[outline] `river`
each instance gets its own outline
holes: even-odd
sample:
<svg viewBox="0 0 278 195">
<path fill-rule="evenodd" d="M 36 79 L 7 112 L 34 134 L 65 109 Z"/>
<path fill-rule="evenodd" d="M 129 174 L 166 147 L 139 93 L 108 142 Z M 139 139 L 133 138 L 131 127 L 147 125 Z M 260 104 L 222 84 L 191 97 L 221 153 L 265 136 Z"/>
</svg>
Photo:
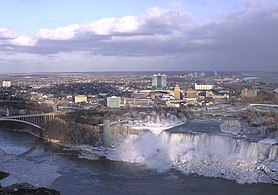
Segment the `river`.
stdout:
<svg viewBox="0 0 278 195">
<path fill-rule="evenodd" d="M 251 77 L 249 78 L 255 77 L 253 78 L 258 78 L 260 81 L 268 83 L 278 83 L 278 72 L 249 72 L 245 74 Z"/>
<path fill-rule="evenodd" d="M 58 190 L 63 194 L 145 194 L 241 194 L 277 194 L 278 186 L 269 184 L 239 184 L 234 181 L 218 178 L 212 178 L 201 176 L 194 174 L 187 175 L 176 170 L 168 170 L 164 172 L 159 172 L 149 169 L 143 165 L 116 161 L 104 160 L 88 160 L 78 158 L 75 152 L 64 150 L 62 147 L 48 143 L 29 134 L 3 130 L 0 130 L 0 171 L 10 172 L 10 176 L 0 181 L 1 185 L 5 186 L 20 182 L 27 182 L 36 186 L 44 186 Z"/>
</svg>

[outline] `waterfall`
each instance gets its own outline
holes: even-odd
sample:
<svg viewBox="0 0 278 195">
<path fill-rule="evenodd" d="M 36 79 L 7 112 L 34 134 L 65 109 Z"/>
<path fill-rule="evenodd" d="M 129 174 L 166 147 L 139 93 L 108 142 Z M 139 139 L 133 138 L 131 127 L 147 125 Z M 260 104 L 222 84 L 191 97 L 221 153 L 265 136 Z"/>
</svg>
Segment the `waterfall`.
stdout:
<svg viewBox="0 0 278 195">
<path fill-rule="evenodd" d="M 144 164 L 150 168 L 159 171 L 165 171 L 173 168 L 181 171 L 187 174 L 194 173 L 201 175 L 213 177 L 220 177 L 235 180 L 241 183 L 265 182 L 266 183 L 278 183 L 274 176 L 278 174 L 278 160 L 277 156 L 278 150 L 277 140 L 272 140 L 268 139 L 257 142 L 247 140 L 243 138 L 239 138 L 225 133 L 218 133 L 188 132 L 176 133 L 164 131 L 158 135 L 147 132 L 142 135 L 134 136 L 128 138 L 121 142 L 116 149 L 116 154 L 108 156 L 109 159 Z M 273 175 L 267 175 L 271 173 Z"/>
<path fill-rule="evenodd" d="M 273 161 L 277 158 L 278 152 L 278 146 L 276 145 L 272 145 L 274 146 L 271 146 L 268 159 L 271 161 Z"/>
<path fill-rule="evenodd" d="M 193 133 L 167 133 L 168 139 L 170 143 L 185 143 L 186 146 L 191 145 L 192 149 L 200 154 L 202 153 L 204 154 L 217 155 L 217 156 L 221 155 L 226 156 L 231 155 L 235 155 L 242 158 L 254 159 L 256 160 L 259 156 L 258 143 L 254 142 L 250 142 L 243 140 L 237 140 L 231 137 L 223 135 L 218 135 L 203 133 Z"/>
</svg>

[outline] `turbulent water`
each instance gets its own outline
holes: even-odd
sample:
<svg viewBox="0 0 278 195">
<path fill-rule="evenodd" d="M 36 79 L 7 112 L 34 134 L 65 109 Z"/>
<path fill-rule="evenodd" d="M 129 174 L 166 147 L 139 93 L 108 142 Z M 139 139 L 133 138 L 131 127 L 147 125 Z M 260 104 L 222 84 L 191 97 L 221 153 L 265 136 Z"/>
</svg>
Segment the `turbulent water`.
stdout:
<svg viewBox="0 0 278 195">
<path fill-rule="evenodd" d="M 133 135 L 122 141 L 120 145 L 115 149 L 108 151 L 107 156 L 111 159 L 144 164 L 151 168 L 162 172 L 173 168 L 181 171 L 187 174 L 192 173 L 212 177 L 221 177 L 234 180 L 240 183 L 254 183 L 258 182 L 278 184 L 278 157 L 277 159 L 278 147 L 277 140 L 273 139 L 266 139 L 259 141 L 251 141 L 242 136 L 236 136 L 238 132 L 234 130 L 234 126 L 240 127 L 238 122 L 233 122 L 229 133 L 229 129 L 225 128 L 224 133 L 222 129 L 215 129 L 212 131 L 203 127 L 202 131 L 183 131 L 183 126 L 178 130 L 176 129 L 164 132 L 157 136 L 151 133 L 146 133 L 143 135 L 137 136 Z"/>
<path fill-rule="evenodd" d="M 237 184 L 233 179 L 241 183 L 252 182 L 257 182 L 259 175 L 268 171 L 269 163 L 277 164 L 277 151 L 271 146 L 261 148 L 265 143 L 250 142 L 243 139 L 238 139 L 233 135 L 222 134 L 216 122 L 210 120 L 210 125 L 204 125 L 207 121 L 195 121 L 184 126 L 178 127 L 158 135 L 146 133 L 139 137 L 134 135 L 125 140 L 116 148 L 108 150 L 108 157 L 117 161 L 105 160 L 91 160 L 81 159 L 72 151 L 68 151 L 63 148 L 45 142 L 27 134 L 0 130 L 0 171 L 9 172 L 10 176 L 0 181 L 1 185 L 5 186 L 20 182 L 28 182 L 33 185 L 50 187 L 59 190 L 63 194 L 277 194 L 278 185 L 268 184 Z M 184 132 L 184 129 L 190 129 L 204 127 L 201 132 Z M 270 177 L 265 173 L 263 177 Z M 219 177 L 227 178 L 232 180 L 223 179 Z M 209 177 L 197 176 L 204 175 Z"/>
<path fill-rule="evenodd" d="M 271 146 L 242 140 L 236 140 L 232 138 L 224 136 L 216 135 L 184 133 L 176 133 L 172 134 L 168 133 L 164 133 L 159 136 L 156 136 L 150 133 L 147 133 L 139 138 L 135 137 L 131 137 L 123 142 L 117 150 L 116 155 L 113 151 L 108 154 L 109 159 L 122 160 L 128 162 L 132 162 L 144 164 L 153 169 L 160 171 L 164 171 L 173 168 L 180 170 L 186 173 L 196 173 L 207 176 L 215 177 L 216 176 L 236 180 L 241 183 L 264 182 L 277 183 L 278 179 L 277 170 L 278 165 L 277 156 L 278 147 L 275 145 Z M 268 174 L 264 173 L 266 172 L 271 172 Z"/>
</svg>

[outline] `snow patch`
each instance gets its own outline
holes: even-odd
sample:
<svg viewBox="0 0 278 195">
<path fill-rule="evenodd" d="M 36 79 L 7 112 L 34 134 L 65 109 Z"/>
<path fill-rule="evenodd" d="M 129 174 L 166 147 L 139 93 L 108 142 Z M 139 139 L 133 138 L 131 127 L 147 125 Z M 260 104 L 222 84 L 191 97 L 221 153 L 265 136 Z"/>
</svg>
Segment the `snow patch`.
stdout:
<svg viewBox="0 0 278 195">
<path fill-rule="evenodd" d="M 239 134 L 241 130 L 241 123 L 237 120 L 227 120 L 223 122 L 220 126 L 220 131 L 222 132 L 229 133 L 235 135 Z"/>
<path fill-rule="evenodd" d="M 151 131 L 152 133 L 156 135 L 160 134 L 163 130 L 165 130 L 184 124 L 187 120 L 185 116 L 180 116 L 179 118 L 176 116 L 168 113 L 168 114 L 160 114 L 153 113 L 153 116 L 149 115 L 143 120 L 135 120 L 129 123 L 133 129 L 143 129 Z"/>
</svg>

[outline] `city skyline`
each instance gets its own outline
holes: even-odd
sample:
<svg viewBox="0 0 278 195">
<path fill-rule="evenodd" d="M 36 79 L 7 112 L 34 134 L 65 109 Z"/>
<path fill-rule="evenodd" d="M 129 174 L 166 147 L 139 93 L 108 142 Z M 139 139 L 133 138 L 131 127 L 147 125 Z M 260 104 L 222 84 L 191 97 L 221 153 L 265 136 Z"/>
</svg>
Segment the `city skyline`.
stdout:
<svg viewBox="0 0 278 195">
<path fill-rule="evenodd" d="M 131 1 L 123 0 L 117 2 L 108 0 L 102 1 L 58 1 L 30 0 L 13 0 L 0 3 L 3 10 L 0 14 L 0 67 L 3 73 L 45 72 L 108 71 L 166 71 L 171 70 L 198 71 L 278 71 L 278 57 L 276 53 L 278 46 L 276 39 L 278 32 L 278 0 L 238 0 L 230 2 L 203 0 L 196 0 L 178 1 L 164 0 L 159 2 L 152 0 L 139 1 L 135 0 Z"/>
</svg>

